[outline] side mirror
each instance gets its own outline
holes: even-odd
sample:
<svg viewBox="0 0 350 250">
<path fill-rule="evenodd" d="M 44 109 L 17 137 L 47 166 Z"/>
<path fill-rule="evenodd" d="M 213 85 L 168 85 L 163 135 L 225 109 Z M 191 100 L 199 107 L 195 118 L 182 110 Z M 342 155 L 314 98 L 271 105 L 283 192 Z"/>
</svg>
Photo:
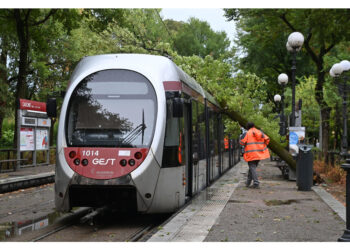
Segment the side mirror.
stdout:
<svg viewBox="0 0 350 250">
<path fill-rule="evenodd" d="M 53 118 L 53 117 L 57 117 L 57 108 L 56 99 L 54 98 L 49 98 L 48 100 L 47 98 L 46 107 L 48 117 Z"/>
<path fill-rule="evenodd" d="M 184 102 L 182 98 L 174 98 L 173 101 L 173 117 L 178 118 L 183 117 L 183 106 Z"/>
</svg>

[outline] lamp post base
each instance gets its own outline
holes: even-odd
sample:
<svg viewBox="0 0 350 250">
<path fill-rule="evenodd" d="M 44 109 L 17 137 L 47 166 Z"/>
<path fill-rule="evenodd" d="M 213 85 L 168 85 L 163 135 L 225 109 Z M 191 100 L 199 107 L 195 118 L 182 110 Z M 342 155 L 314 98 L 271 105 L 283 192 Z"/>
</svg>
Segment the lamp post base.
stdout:
<svg viewBox="0 0 350 250">
<path fill-rule="evenodd" d="M 346 161 L 347 162 L 341 165 L 342 169 L 346 171 L 346 228 L 342 237 L 339 238 L 338 241 L 345 242 L 350 242 L 350 158 L 347 157 Z M 347 154 L 346 154 L 347 156 L 349 155 Z"/>
<path fill-rule="evenodd" d="M 350 242 L 350 230 L 346 229 L 344 232 L 343 236 L 341 236 L 338 240 L 338 242 Z"/>
</svg>

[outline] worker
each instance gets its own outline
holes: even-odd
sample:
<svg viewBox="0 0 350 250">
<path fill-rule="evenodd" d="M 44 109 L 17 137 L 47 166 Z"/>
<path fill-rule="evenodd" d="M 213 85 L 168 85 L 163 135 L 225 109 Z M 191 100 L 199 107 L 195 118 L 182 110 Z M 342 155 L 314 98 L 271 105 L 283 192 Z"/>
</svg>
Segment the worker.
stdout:
<svg viewBox="0 0 350 250">
<path fill-rule="evenodd" d="M 248 122 L 246 127 L 248 131 L 241 135 L 240 145 L 244 146 L 244 154 L 243 156 L 245 161 L 248 162 L 249 169 L 246 183 L 246 187 L 250 187 L 252 180 L 253 184 L 251 187 L 259 189 L 259 182 L 256 170 L 258 166 L 259 161 L 265 159 L 270 158 L 270 154 L 267 146 L 270 140 L 268 136 L 264 134 L 261 130 L 256 129 L 253 122 Z"/>
</svg>

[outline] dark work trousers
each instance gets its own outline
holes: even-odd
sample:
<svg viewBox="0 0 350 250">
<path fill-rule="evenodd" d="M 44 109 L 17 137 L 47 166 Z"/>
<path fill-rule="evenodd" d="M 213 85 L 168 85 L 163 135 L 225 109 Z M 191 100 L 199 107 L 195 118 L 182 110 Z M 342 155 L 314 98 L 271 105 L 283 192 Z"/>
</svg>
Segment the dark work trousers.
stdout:
<svg viewBox="0 0 350 250">
<path fill-rule="evenodd" d="M 248 187 L 253 179 L 253 185 L 259 185 L 258 177 L 257 174 L 256 169 L 258 166 L 259 160 L 255 160 L 253 161 L 249 161 L 248 164 L 249 168 L 247 180 L 247 185 Z"/>
</svg>

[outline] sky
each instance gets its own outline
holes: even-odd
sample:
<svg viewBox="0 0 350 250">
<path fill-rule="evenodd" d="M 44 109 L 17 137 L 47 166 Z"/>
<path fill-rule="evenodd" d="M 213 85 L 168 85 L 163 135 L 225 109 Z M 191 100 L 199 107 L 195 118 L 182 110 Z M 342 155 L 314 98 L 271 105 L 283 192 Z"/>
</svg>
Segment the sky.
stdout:
<svg viewBox="0 0 350 250">
<path fill-rule="evenodd" d="M 207 21 L 211 27 L 215 31 L 225 31 L 227 35 L 231 42 L 233 41 L 235 34 L 235 25 L 233 21 L 227 22 L 225 16 L 224 18 L 224 13 L 223 9 L 217 8 L 163 8 L 160 14 L 164 19 L 172 19 L 176 21 L 182 21 L 187 22 L 190 17 L 194 17 L 199 19 L 202 21 Z"/>
</svg>

